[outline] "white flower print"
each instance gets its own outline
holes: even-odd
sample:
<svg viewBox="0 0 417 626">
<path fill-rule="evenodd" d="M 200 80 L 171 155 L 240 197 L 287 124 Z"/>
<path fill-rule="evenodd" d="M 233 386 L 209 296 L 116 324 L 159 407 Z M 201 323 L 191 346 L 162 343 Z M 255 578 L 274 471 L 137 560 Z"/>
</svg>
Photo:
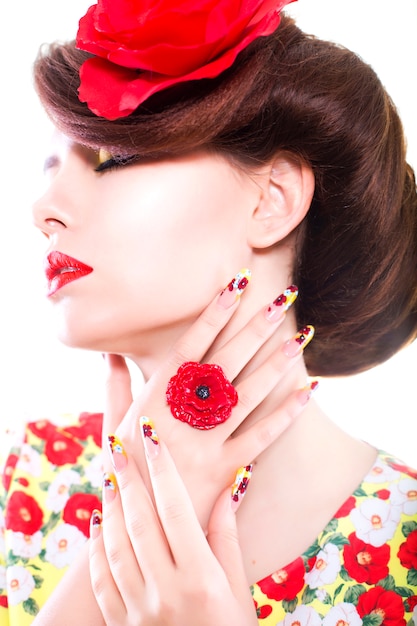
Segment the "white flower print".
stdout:
<svg viewBox="0 0 417 626">
<path fill-rule="evenodd" d="M 42 548 L 42 543 L 43 535 L 41 531 L 38 531 L 32 535 L 26 535 L 21 532 L 10 532 L 10 546 L 14 555 L 24 558 L 32 558 L 38 555 Z"/>
<path fill-rule="evenodd" d="M 59 569 L 64 567 L 70 564 L 83 544 L 87 540 L 84 534 L 74 526 L 69 524 L 62 524 L 49 536 L 47 542 L 45 559 Z"/>
<path fill-rule="evenodd" d="M 331 608 L 329 612 L 323 620 L 323 626 L 361 626 L 363 622 L 357 611 L 355 606 L 353 604 L 342 602 Z"/>
<path fill-rule="evenodd" d="M 103 474 L 104 471 L 103 466 L 103 456 L 101 452 L 89 463 L 85 470 L 85 475 L 93 487 L 98 488 L 102 488 Z"/>
<path fill-rule="evenodd" d="M 371 545 L 379 548 L 394 536 L 401 514 L 400 508 L 392 506 L 385 501 L 375 498 L 369 498 L 362 503 L 359 508 L 356 508 L 351 511 L 350 516 L 355 528 L 358 538 Z"/>
<path fill-rule="evenodd" d="M 340 555 L 339 550 L 337 546 L 329 542 L 325 546 L 318 554 L 313 569 L 305 575 L 305 582 L 313 589 L 324 585 L 334 583 L 341 568 Z"/>
<path fill-rule="evenodd" d="M 49 509 L 55 513 L 62 511 L 70 496 L 69 491 L 72 484 L 81 484 L 80 475 L 76 471 L 68 469 L 61 472 L 58 475 L 50 485 L 48 489 L 48 494 L 46 502 Z"/>
<path fill-rule="evenodd" d="M 414 622 L 414 625 L 417 626 L 417 606 L 416 606 L 413 611 L 412 618 Z"/>
<path fill-rule="evenodd" d="M 10 606 L 14 606 L 28 599 L 35 587 L 35 582 L 33 577 L 27 569 L 21 566 L 13 565 L 7 569 L 6 578 L 7 576 L 7 588 L 8 602 Z"/>
<path fill-rule="evenodd" d="M 365 478 L 363 482 L 375 483 L 379 484 L 380 483 L 390 482 L 394 480 L 401 475 L 400 472 L 387 465 L 382 459 L 378 458 L 374 465 L 370 471 Z"/>
<path fill-rule="evenodd" d="M 417 480 L 410 478 L 405 478 L 394 485 L 391 491 L 391 496 L 390 501 L 392 505 L 400 507 L 402 512 L 407 515 L 415 515 L 417 512 Z"/>
<path fill-rule="evenodd" d="M 38 477 L 41 473 L 41 457 L 39 453 L 33 448 L 29 444 L 24 443 L 21 449 L 21 453 L 16 467 L 28 473 L 33 476 Z"/>
<path fill-rule="evenodd" d="M 299 605 L 293 613 L 287 613 L 283 621 L 276 625 L 278 626 L 322 626 L 322 621 L 318 613 L 312 608 L 304 605 Z"/>
</svg>

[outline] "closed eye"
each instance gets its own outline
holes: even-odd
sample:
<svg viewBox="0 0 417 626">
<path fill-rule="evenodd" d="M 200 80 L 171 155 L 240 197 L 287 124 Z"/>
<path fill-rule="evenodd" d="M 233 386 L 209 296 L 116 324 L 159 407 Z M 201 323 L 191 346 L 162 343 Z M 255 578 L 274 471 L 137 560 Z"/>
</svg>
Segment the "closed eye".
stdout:
<svg viewBox="0 0 417 626">
<path fill-rule="evenodd" d="M 134 155 L 127 157 L 111 156 L 99 164 L 95 169 L 96 172 L 102 172 L 120 168 L 138 161 L 138 157 Z"/>
</svg>

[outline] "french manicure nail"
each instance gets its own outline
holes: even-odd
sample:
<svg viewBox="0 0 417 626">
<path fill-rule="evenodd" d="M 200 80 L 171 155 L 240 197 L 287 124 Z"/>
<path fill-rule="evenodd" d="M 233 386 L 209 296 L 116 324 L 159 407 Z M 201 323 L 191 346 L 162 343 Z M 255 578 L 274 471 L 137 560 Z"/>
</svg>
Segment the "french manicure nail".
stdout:
<svg viewBox="0 0 417 626">
<path fill-rule="evenodd" d="M 103 497 L 106 503 L 108 504 L 113 501 L 116 495 L 117 489 L 117 483 L 114 474 L 110 473 L 105 473 L 103 477 Z"/>
<path fill-rule="evenodd" d="M 236 275 L 219 295 L 217 304 L 223 308 L 229 308 L 238 300 L 250 281 L 251 277 L 251 272 L 248 268 L 243 268 Z"/>
<path fill-rule="evenodd" d="M 100 510 L 96 509 L 95 508 L 92 512 L 90 520 L 90 538 L 92 539 L 96 539 L 99 535 L 101 530 L 102 522 L 102 514 Z"/>
<path fill-rule="evenodd" d="M 249 465 L 240 467 L 237 471 L 231 494 L 232 506 L 233 511 L 236 512 L 239 507 L 248 487 L 252 475 L 253 465 L 251 464 Z"/>
<path fill-rule="evenodd" d="M 284 315 L 295 301 L 298 295 L 298 289 L 295 285 L 291 285 L 271 303 L 266 307 L 265 312 L 265 318 L 272 323 L 279 321 Z"/>
<path fill-rule="evenodd" d="M 140 424 L 146 453 L 150 459 L 154 459 L 159 453 L 160 449 L 158 436 L 154 428 L 152 421 L 146 416 L 142 416 L 140 419 Z"/>
<path fill-rule="evenodd" d="M 315 380 L 314 380 L 309 383 L 303 388 L 299 390 L 298 395 L 298 399 L 301 405 L 306 405 L 317 388 L 319 384 L 319 381 Z"/>
<path fill-rule="evenodd" d="M 117 436 L 113 435 L 108 435 L 108 444 L 111 454 L 111 458 L 113 466 L 116 471 L 122 471 L 127 465 L 127 455 L 121 441 Z"/>
<path fill-rule="evenodd" d="M 313 338 L 315 330 L 313 326 L 307 325 L 298 331 L 296 335 L 292 338 L 284 343 L 283 348 L 283 352 L 287 357 L 292 358 L 300 354 L 310 342 Z"/>
</svg>

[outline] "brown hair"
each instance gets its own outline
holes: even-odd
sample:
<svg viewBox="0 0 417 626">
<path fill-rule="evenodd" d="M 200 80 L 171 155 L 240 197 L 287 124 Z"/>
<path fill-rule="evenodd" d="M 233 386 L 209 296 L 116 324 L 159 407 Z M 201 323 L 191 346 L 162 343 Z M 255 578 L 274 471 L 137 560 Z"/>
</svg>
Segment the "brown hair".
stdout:
<svg viewBox="0 0 417 626">
<path fill-rule="evenodd" d="M 74 44 L 53 45 L 37 59 L 35 70 L 36 86 L 44 106 L 57 127 L 80 143 L 96 148 L 104 147 L 114 154 L 152 158 L 183 153 L 199 148 L 215 149 L 248 166 L 255 166 L 267 162 L 280 150 L 289 151 L 310 164 L 314 171 L 316 184 L 313 202 L 300 231 L 300 249 L 294 264 L 293 279 L 301 289 L 295 310 L 299 324 L 313 323 L 316 328 L 316 336 L 305 355 L 310 373 L 318 375 L 340 375 L 359 372 L 385 360 L 417 335 L 417 194 L 413 172 L 406 162 L 403 131 L 396 109 L 373 70 L 351 51 L 303 33 L 289 17 L 284 16 L 275 34 L 259 38 L 240 54 L 233 67 L 214 80 L 203 80 L 177 86 L 153 96 L 129 117 L 110 122 L 95 116 L 77 97 L 79 67 L 88 55 L 75 49 Z"/>
</svg>

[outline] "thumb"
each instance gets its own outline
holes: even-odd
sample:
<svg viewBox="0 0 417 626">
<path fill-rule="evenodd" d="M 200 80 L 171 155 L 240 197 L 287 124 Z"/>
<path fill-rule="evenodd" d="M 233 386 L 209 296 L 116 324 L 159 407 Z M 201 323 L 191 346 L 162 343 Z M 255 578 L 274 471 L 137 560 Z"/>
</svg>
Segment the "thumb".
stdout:
<svg viewBox="0 0 417 626">
<path fill-rule="evenodd" d="M 239 542 L 236 520 L 236 512 L 240 505 L 250 480 L 252 472 L 252 465 L 242 467 L 237 471 L 235 481 L 232 487 L 223 491 L 215 504 L 208 524 L 207 539 L 210 547 L 224 571 L 235 596 L 240 602 L 248 605 L 249 609 L 254 610 L 253 601 L 251 596 L 243 562 L 242 554 Z"/>
<path fill-rule="evenodd" d="M 115 432 L 132 403 L 131 380 L 130 373 L 124 358 L 122 356 L 113 354 L 105 354 L 103 356 L 106 366 L 104 415 L 103 420 L 103 439 L 109 434 Z M 107 443 L 103 441 L 103 444 Z"/>
</svg>

